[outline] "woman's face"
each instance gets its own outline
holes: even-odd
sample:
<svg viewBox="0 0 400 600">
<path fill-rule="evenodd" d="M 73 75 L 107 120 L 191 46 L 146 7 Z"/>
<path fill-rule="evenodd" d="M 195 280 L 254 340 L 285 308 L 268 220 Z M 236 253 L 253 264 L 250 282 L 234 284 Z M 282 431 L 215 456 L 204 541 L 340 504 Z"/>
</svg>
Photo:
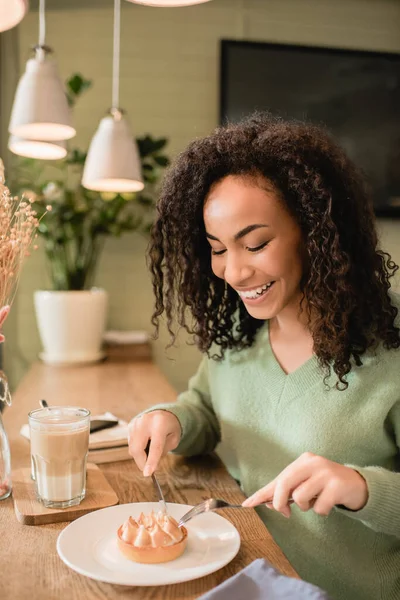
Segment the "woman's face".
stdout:
<svg viewBox="0 0 400 600">
<path fill-rule="evenodd" d="M 285 207 L 270 183 L 261 177 L 255 178 L 229 175 L 217 183 L 211 188 L 206 198 L 203 213 L 207 238 L 211 247 L 212 270 L 216 276 L 226 281 L 239 295 L 251 316 L 258 319 L 271 319 L 286 309 L 298 308 L 301 297 L 300 284 L 303 271 L 302 250 L 302 238 L 300 228 Z"/>
</svg>

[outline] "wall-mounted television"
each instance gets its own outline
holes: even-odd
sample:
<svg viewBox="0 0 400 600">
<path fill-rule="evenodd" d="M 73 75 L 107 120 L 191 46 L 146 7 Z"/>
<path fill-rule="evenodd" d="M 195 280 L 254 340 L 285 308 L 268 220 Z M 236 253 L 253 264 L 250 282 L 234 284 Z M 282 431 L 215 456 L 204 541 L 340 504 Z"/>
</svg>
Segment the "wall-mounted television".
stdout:
<svg viewBox="0 0 400 600">
<path fill-rule="evenodd" d="M 270 111 L 275 114 L 326 125 L 337 140 L 366 175 L 372 187 L 376 216 L 400 217 L 400 54 L 396 54 L 277 44 L 221 40 L 220 90 L 220 122 L 235 122 L 257 109 Z"/>
</svg>

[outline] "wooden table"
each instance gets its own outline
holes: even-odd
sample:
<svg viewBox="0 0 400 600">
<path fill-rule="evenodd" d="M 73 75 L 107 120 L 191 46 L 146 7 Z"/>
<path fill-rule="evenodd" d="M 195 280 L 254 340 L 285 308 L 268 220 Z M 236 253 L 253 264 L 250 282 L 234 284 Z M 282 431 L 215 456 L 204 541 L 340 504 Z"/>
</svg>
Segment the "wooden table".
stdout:
<svg viewBox="0 0 400 600">
<path fill-rule="evenodd" d="M 217 585 L 259 557 L 265 557 L 283 573 L 294 577 L 298 577 L 254 510 L 225 510 L 224 514 L 237 528 L 241 537 L 241 548 L 235 559 L 224 568 L 208 576 L 185 583 L 161 587 L 130 587 L 101 583 L 82 576 L 69 569 L 56 554 L 56 538 L 66 523 L 37 526 L 21 525 L 15 517 L 12 498 L 0 502 L 0 596 L 2 600 L 57 600 L 61 598 L 96 600 L 120 598 L 138 599 L 194 599 Z M 29 465 L 29 443 L 19 435 L 20 428 L 27 419 L 27 413 L 38 406 L 39 399 L 44 398 L 51 404 L 87 406 L 95 415 L 108 410 L 127 421 L 144 409 L 158 402 L 174 401 L 176 393 L 153 362 L 119 363 L 106 362 L 95 366 L 58 368 L 35 363 L 13 396 L 13 406 L 6 409 L 3 417 L 10 441 L 13 468 Z M 239 487 L 216 456 L 187 459 L 170 455 L 162 461 L 158 475 L 167 499 L 172 502 L 195 504 L 210 496 L 221 497 L 234 503 L 241 503 L 244 497 Z M 100 465 L 122 503 L 141 501 L 155 501 L 151 478 L 144 478 L 131 460 Z"/>
</svg>

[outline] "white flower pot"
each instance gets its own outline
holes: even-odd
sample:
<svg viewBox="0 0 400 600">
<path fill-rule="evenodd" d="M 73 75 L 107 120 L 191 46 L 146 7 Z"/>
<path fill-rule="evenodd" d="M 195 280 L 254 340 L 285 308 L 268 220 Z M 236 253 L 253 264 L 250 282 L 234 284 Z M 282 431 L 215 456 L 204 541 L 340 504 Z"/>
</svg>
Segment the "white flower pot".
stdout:
<svg viewBox="0 0 400 600">
<path fill-rule="evenodd" d="M 43 361 L 50 364 L 74 364 L 95 362 L 103 358 L 102 341 L 106 323 L 108 295 L 105 290 L 96 288 L 86 291 L 35 291 L 34 300 L 38 327 L 44 350 L 39 356 Z"/>
</svg>

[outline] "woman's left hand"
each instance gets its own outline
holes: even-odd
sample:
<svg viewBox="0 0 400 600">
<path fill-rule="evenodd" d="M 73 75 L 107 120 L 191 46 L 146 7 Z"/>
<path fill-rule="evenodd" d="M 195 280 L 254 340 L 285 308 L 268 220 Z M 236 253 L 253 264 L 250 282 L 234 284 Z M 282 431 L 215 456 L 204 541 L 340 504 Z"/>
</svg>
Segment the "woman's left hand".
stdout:
<svg viewBox="0 0 400 600">
<path fill-rule="evenodd" d="M 246 500 L 242 506 L 251 507 L 272 501 L 273 508 L 282 513 L 285 517 L 289 517 L 291 513 L 288 501 L 291 497 L 301 510 L 306 511 L 313 509 L 316 513 L 327 516 L 335 505 L 342 505 L 351 510 L 360 510 L 366 503 L 368 499 L 368 489 L 366 481 L 358 472 L 351 468 L 316 455 L 306 452 L 284 469 L 277 477 Z"/>
</svg>

